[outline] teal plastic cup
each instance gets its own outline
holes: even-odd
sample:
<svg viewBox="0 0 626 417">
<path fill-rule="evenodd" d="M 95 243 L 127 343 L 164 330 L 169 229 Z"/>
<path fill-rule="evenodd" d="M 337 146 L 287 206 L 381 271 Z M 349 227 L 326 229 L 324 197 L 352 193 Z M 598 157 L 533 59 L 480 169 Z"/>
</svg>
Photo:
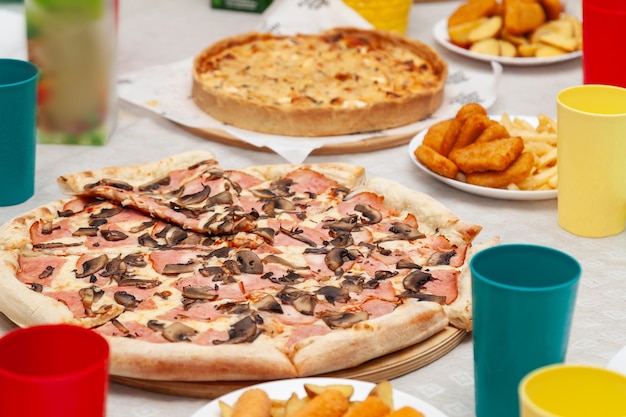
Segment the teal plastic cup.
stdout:
<svg viewBox="0 0 626 417">
<path fill-rule="evenodd" d="M 7 206 L 22 203 L 34 195 L 35 175 L 37 87 L 39 72 L 38 68 L 30 62 L 21 60 L 0 58 L 0 206 Z"/>
<path fill-rule="evenodd" d="M 574 258 L 556 249 L 528 244 L 505 244 L 479 251 L 471 260 L 474 364 L 476 417 L 519 417 L 518 385 L 525 375 L 537 368 L 556 363 L 561 363 L 565 360 L 581 268 Z"/>
</svg>

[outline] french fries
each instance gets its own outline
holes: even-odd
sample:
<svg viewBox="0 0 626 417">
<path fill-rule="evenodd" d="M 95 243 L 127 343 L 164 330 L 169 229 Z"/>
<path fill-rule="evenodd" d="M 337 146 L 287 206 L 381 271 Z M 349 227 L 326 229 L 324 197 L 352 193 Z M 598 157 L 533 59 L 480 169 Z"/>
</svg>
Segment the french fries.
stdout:
<svg viewBox="0 0 626 417">
<path fill-rule="evenodd" d="M 545 57 L 566 54 L 582 49 L 582 25 L 579 19 L 564 12 L 561 2 L 557 0 L 468 0 L 456 9 L 449 18 L 447 28 L 449 37 L 452 43 L 480 54 L 509 57 Z"/>
<path fill-rule="evenodd" d="M 557 188 L 557 147 L 556 122 L 545 114 L 537 115 L 538 123 L 536 127 L 521 118 L 511 118 L 506 112 L 498 121 L 485 118 L 486 110 L 477 110 L 475 102 L 462 107 L 453 119 L 439 123 L 429 129 L 423 142 L 414 151 L 415 157 L 429 169 L 445 177 L 464 181 L 470 184 L 494 188 L 504 188 L 512 190 L 553 190 Z M 448 142 L 449 152 L 444 154 L 440 145 L 444 141 Z"/>
<path fill-rule="evenodd" d="M 245 407 L 256 416 L 269 417 L 425 417 L 422 413 L 414 408 L 405 406 L 394 410 L 392 385 L 387 381 L 383 381 L 375 386 L 363 400 L 353 400 L 354 387 L 347 384 L 315 385 L 305 383 L 305 397 L 299 397 L 295 392 L 286 400 L 270 399 L 268 394 L 258 388 L 252 388 L 245 391 L 231 406 L 222 401 L 218 402 L 222 417 L 236 417 L 234 414 Z M 268 409 L 268 400 L 272 407 Z"/>
</svg>

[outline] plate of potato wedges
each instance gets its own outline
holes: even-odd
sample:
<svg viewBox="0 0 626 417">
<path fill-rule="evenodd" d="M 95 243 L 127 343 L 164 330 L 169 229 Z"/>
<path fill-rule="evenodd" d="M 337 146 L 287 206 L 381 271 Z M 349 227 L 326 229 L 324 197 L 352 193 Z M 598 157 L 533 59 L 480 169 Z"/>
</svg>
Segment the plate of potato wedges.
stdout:
<svg viewBox="0 0 626 417">
<path fill-rule="evenodd" d="M 492 198 L 514 200 L 542 200 L 557 198 L 557 144 L 556 121 L 547 115 L 541 114 L 534 116 L 489 115 L 484 107 L 478 103 L 467 103 L 461 107 L 453 118 L 442 120 L 416 135 L 409 143 L 409 153 L 413 162 L 425 173 L 457 189 L 474 194 Z"/>
<path fill-rule="evenodd" d="M 192 417 L 371 417 L 447 417 L 444 413 L 424 401 L 410 395 L 394 389 L 389 381 L 373 383 L 349 379 L 317 377 L 280 380 L 262 383 L 239 389 L 214 400 L 196 412 Z"/>
<path fill-rule="evenodd" d="M 566 13 L 560 0 L 466 0 L 446 19 L 442 19 L 435 24 L 433 34 L 438 43 L 447 49 L 464 56 L 483 61 L 495 61 L 507 65 L 545 65 L 575 59 L 582 56 L 582 22 L 576 16 Z"/>
</svg>

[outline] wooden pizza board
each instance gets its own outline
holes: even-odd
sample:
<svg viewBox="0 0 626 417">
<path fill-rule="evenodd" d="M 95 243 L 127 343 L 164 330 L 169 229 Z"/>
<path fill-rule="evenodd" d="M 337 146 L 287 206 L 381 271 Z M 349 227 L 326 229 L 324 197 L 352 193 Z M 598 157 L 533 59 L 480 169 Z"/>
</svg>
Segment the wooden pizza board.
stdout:
<svg viewBox="0 0 626 417">
<path fill-rule="evenodd" d="M 468 332 L 449 326 L 425 341 L 388 355 L 367 362 L 356 367 L 315 376 L 320 377 L 329 377 L 354 379 L 376 383 L 404 375 L 433 362 L 448 353 L 462 341 Z M 111 380 L 121 384 L 150 391 L 167 394 L 209 399 L 213 399 L 238 389 L 264 381 L 165 381 L 147 380 L 111 375 Z"/>
<path fill-rule="evenodd" d="M 409 143 L 412 138 L 418 133 L 416 132 L 402 134 L 371 137 L 356 141 L 332 144 L 325 145 L 312 151 L 311 154 L 316 155 L 331 155 L 368 152 L 404 145 Z M 216 142 L 247 149 L 268 152 L 275 152 L 267 147 L 258 147 L 233 136 L 226 132 L 218 129 L 209 129 L 197 128 L 176 124 L 184 129 L 196 135 Z"/>
</svg>

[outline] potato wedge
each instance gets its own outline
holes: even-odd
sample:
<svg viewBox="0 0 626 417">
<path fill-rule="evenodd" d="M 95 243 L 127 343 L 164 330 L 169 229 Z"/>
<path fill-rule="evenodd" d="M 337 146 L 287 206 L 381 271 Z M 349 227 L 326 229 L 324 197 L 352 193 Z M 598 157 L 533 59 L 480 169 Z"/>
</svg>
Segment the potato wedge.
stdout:
<svg viewBox="0 0 626 417">
<path fill-rule="evenodd" d="M 494 16 L 489 18 L 484 22 L 473 30 L 469 32 L 468 37 L 468 42 L 474 43 L 486 39 L 493 38 L 497 38 L 503 26 L 503 20 L 501 16 Z"/>
<path fill-rule="evenodd" d="M 567 53 L 567 52 L 559 48 L 554 47 L 549 45 L 540 45 L 537 49 L 535 53 L 536 58 L 537 57 L 550 57 L 562 55 Z"/>
<path fill-rule="evenodd" d="M 318 395 L 322 394 L 325 390 L 333 389 L 342 393 L 346 398 L 350 398 L 354 392 L 354 388 L 352 385 L 342 384 L 316 385 L 318 384 L 304 383 L 304 389 L 306 393 L 309 398 L 313 398 Z"/>
<path fill-rule="evenodd" d="M 394 410 L 393 391 L 392 384 L 388 381 L 382 381 L 375 386 L 370 392 L 367 396 L 375 396 L 380 398 L 387 406 L 390 410 Z"/>
<path fill-rule="evenodd" d="M 510 42 L 500 39 L 498 40 L 499 46 L 499 55 L 505 57 L 513 57 L 517 56 L 517 49 L 515 45 Z"/>
<path fill-rule="evenodd" d="M 472 44 L 469 49 L 471 51 L 480 54 L 499 56 L 500 52 L 500 48 L 498 40 L 493 38 L 485 39 Z"/>
<path fill-rule="evenodd" d="M 460 46 L 467 46 L 471 44 L 471 42 L 469 39 L 469 34 L 475 29 L 487 21 L 488 20 L 486 17 L 475 20 L 448 27 L 448 34 L 452 42 Z"/>
<path fill-rule="evenodd" d="M 561 49 L 567 52 L 572 52 L 578 49 L 578 43 L 576 39 L 572 36 L 566 36 L 562 34 L 554 32 L 550 32 L 552 33 L 547 33 L 539 37 L 539 42 Z"/>
</svg>

